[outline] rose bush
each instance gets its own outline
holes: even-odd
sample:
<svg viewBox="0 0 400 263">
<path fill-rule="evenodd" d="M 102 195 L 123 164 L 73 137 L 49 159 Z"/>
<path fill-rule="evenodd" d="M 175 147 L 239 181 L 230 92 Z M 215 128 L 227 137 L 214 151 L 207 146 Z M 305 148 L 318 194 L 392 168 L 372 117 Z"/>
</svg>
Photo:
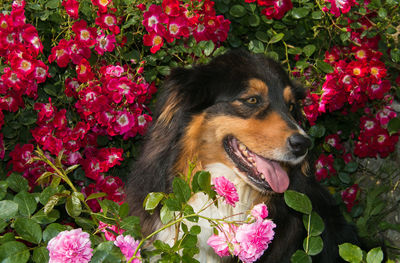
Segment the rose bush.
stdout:
<svg viewBox="0 0 400 263">
<path fill-rule="evenodd" d="M 391 230 L 400 232 L 400 225 L 386 219 L 387 214 L 396 210 L 399 178 L 395 155 L 400 126 L 398 99 L 400 95 L 399 0 L 344 1 L 295 0 L 224 0 L 220 1 L 168 0 L 154 2 L 123 0 L 36 0 L 17 0 L 0 4 L 0 170 L 0 259 L 12 262 L 46 262 L 59 246 L 58 239 L 71 237 L 71 253 L 85 252 L 80 256 L 93 262 L 117 262 L 146 260 L 159 253 L 164 260 L 191 262 L 197 252 L 195 245 L 200 230 L 194 226 L 189 229 L 183 220 L 196 221 L 198 217 L 189 206 L 181 205 L 183 217 L 176 218 L 170 213 L 163 213 L 162 222 L 166 224 L 178 224 L 183 234 L 179 246 L 172 247 L 160 241 L 154 241 L 154 251 L 140 248 L 149 237 L 141 237 L 138 219 L 128 215 L 129 207 L 124 202 L 124 181 L 129 173 L 130 162 L 135 159 L 141 138 L 152 119 L 152 105 L 157 89 L 172 67 L 203 63 L 230 48 L 244 48 L 256 53 L 263 53 L 282 62 L 289 74 L 310 90 L 303 104 L 306 127 L 313 140 L 313 159 L 310 163 L 318 180 L 327 185 L 343 208 L 346 217 L 358 227 L 361 237 L 373 246 L 381 239 L 381 234 Z M 273 236 L 273 222 L 264 220 L 268 213 L 258 206 L 247 224 L 215 222 L 220 232 L 208 241 L 219 255 L 234 254 L 246 262 L 252 262 L 266 249 Z M 217 181 L 212 183 L 190 185 L 183 180 L 177 180 L 186 193 L 174 192 L 178 196 L 186 196 L 180 202 L 185 205 L 187 196 L 202 190 L 213 197 L 224 192 L 226 202 L 234 205 L 236 199 L 231 182 Z M 169 198 L 165 193 L 151 193 L 144 205 L 150 211 Z M 384 241 L 391 250 L 389 258 L 398 258 L 399 247 L 388 240 Z M 372 158 L 381 160 L 379 169 L 372 169 L 368 164 Z M 252 235 L 255 229 L 264 229 L 264 240 Z M 247 249 L 230 252 L 228 242 Z M 340 249 L 358 251 L 355 247 L 343 245 Z M 206 172 L 194 176 L 208 178 Z M 90 233 L 90 242 L 84 233 Z"/>
</svg>

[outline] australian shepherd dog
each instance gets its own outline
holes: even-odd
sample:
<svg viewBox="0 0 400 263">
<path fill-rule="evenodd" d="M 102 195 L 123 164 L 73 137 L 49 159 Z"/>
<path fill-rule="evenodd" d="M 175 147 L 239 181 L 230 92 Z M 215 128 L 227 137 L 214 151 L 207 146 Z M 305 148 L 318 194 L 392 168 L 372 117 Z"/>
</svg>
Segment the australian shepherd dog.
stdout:
<svg viewBox="0 0 400 263">
<path fill-rule="evenodd" d="M 306 157 L 312 142 L 299 124 L 302 117 L 299 103 L 305 96 L 305 90 L 293 83 L 279 64 L 261 55 L 257 55 L 242 51 L 231 51 L 214 59 L 206 65 L 196 65 L 190 68 L 178 68 L 173 70 L 161 89 L 161 93 L 158 98 L 154 121 L 147 134 L 141 155 L 128 179 L 127 188 L 128 201 L 132 207 L 132 214 L 137 215 L 141 218 L 142 230 L 147 235 L 161 226 L 158 213 L 151 215 L 143 210 L 143 201 L 149 192 L 171 192 L 173 178 L 179 174 L 186 174 L 190 162 L 196 161 L 196 169 L 209 171 L 212 177 L 224 176 L 234 183 L 238 191 L 239 201 L 235 207 L 220 202 L 218 208 L 214 206 L 202 212 L 207 216 L 215 218 L 223 218 L 248 211 L 256 204 L 263 202 L 268 206 L 269 216 L 277 226 L 274 239 L 258 262 L 279 263 L 289 262 L 292 255 L 297 249 L 301 249 L 306 233 L 301 214 L 287 207 L 284 201 L 283 194 L 288 188 L 304 193 L 311 199 L 313 208 L 322 218 L 325 224 L 325 229 L 321 236 L 324 243 L 323 252 L 313 257 L 313 262 L 341 262 L 338 251 L 338 245 L 347 242 L 357 243 L 357 235 L 353 228 L 347 224 L 329 193 L 315 181 L 312 175 L 308 175 Z M 212 229 L 207 221 L 199 220 L 202 230 L 198 237 L 198 245 L 200 252 L 196 257 L 201 262 L 223 262 L 205 242 L 212 234 Z M 189 204 L 198 210 L 207 202 L 207 195 L 198 193 L 189 200 Z M 175 236 L 171 229 L 160 233 L 156 238 L 170 243 Z"/>
</svg>

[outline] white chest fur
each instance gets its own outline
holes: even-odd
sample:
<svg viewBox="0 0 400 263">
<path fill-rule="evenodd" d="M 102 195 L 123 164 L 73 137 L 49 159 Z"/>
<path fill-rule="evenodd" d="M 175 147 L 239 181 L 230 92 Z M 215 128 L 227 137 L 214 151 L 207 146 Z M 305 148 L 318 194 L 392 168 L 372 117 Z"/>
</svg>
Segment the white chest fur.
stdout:
<svg viewBox="0 0 400 263">
<path fill-rule="evenodd" d="M 210 172 L 212 178 L 223 176 L 232 182 L 236 187 L 239 196 L 239 200 L 234 208 L 223 201 L 219 201 L 218 208 L 214 205 L 201 212 L 201 215 L 209 218 L 218 219 L 226 218 L 230 221 L 239 220 L 244 220 L 247 216 L 247 212 L 257 203 L 253 203 L 259 195 L 259 192 L 255 190 L 242 180 L 239 177 L 234 171 L 225 165 L 220 163 L 215 163 L 205 167 L 205 170 Z M 200 218 L 198 224 L 201 228 L 201 232 L 198 236 L 198 245 L 200 252 L 195 259 L 202 263 L 206 263 L 223 262 L 224 260 L 219 257 L 207 243 L 208 238 L 214 233 L 208 221 L 204 219 Z M 188 202 L 194 209 L 196 212 L 203 208 L 211 200 L 208 200 L 208 196 L 203 193 L 196 193 Z M 172 245 L 173 243 L 173 238 L 175 235 L 173 227 L 160 233 L 156 238 Z M 185 222 L 189 227 L 195 223 Z"/>
</svg>

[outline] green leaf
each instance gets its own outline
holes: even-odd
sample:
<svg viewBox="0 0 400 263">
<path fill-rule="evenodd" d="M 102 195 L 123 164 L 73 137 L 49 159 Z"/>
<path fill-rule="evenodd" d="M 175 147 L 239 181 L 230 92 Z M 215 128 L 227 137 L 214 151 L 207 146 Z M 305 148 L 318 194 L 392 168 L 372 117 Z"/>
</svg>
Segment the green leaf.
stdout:
<svg viewBox="0 0 400 263">
<path fill-rule="evenodd" d="M 316 65 L 318 69 L 319 69 L 325 73 L 332 73 L 334 71 L 333 67 L 329 64 L 321 60 L 317 60 Z"/>
<path fill-rule="evenodd" d="M 131 216 L 124 218 L 121 222 L 120 227 L 125 230 L 136 230 L 140 223 L 140 221 L 139 217 L 135 216 Z"/>
<path fill-rule="evenodd" d="M 50 186 L 49 186 L 45 188 L 40 194 L 39 200 L 42 205 L 46 205 L 50 198 L 52 196 L 58 192 L 58 189 L 54 187 Z"/>
<path fill-rule="evenodd" d="M 53 209 L 56 204 L 57 206 L 58 201 L 63 197 L 60 195 L 56 195 L 58 194 L 51 196 L 48 201 L 44 207 L 44 213 L 50 213 Z"/>
<path fill-rule="evenodd" d="M 157 69 L 157 70 L 161 75 L 165 76 L 168 76 L 169 75 L 171 70 L 169 66 L 159 66 L 155 68 Z"/>
<path fill-rule="evenodd" d="M 155 240 L 153 244 L 155 248 L 163 252 L 164 252 L 168 253 L 172 251 L 171 247 L 166 243 L 160 240 Z"/>
<path fill-rule="evenodd" d="M 269 44 L 276 43 L 283 39 L 284 35 L 283 33 L 280 33 L 276 34 L 270 39 Z"/>
<path fill-rule="evenodd" d="M 310 232 L 309 232 L 311 236 L 316 236 L 321 235 L 325 227 L 324 223 L 321 217 L 314 211 L 313 210 L 311 214 L 310 225 Z M 309 215 L 303 215 L 303 224 L 306 230 L 308 229 Z"/>
<path fill-rule="evenodd" d="M 393 118 L 389 121 L 388 126 L 388 130 L 390 135 L 392 135 L 400 131 L 400 117 L 395 117 L 397 118 Z"/>
<path fill-rule="evenodd" d="M 12 218 L 17 214 L 18 210 L 18 203 L 8 200 L 2 200 L 4 201 L 0 201 L 0 219 L 7 220 L 11 219 Z"/>
<path fill-rule="evenodd" d="M 316 46 L 311 44 L 307 45 L 303 48 L 303 50 L 304 54 L 308 57 L 309 57 L 315 52 L 316 48 Z"/>
<path fill-rule="evenodd" d="M 47 2 L 45 6 L 47 7 L 45 8 L 55 9 L 59 6 L 60 0 L 50 0 L 48 1 Z"/>
<path fill-rule="evenodd" d="M 317 124 L 313 126 L 308 130 L 308 134 L 311 136 L 316 138 L 320 138 L 324 136 L 326 131 L 326 129 L 323 125 Z"/>
<path fill-rule="evenodd" d="M 205 56 L 210 56 L 214 50 L 215 48 L 215 44 L 211 41 L 207 41 L 205 46 L 204 51 Z"/>
<path fill-rule="evenodd" d="M 14 227 L 15 231 L 25 240 L 35 244 L 39 244 L 42 239 L 42 231 L 40 225 L 31 219 L 25 218 L 18 218 L 15 220 Z"/>
<path fill-rule="evenodd" d="M 298 19 L 300 19 L 307 16 L 309 13 L 309 9 L 303 8 L 293 8 L 292 10 L 292 14 L 293 18 Z"/>
<path fill-rule="evenodd" d="M 39 263 L 48 262 L 49 260 L 49 252 L 46 247 L 36 247 L 33 251 L 33 256 L 32 258 L 34 262 Z"/>
<path fill-rule="evenodd" d="M 179 211 L 181 210 L 181 206 L 180 202 L 177 199 L 171 198 L 165 200 L 165 204 L 168 208 L 169 210 L 174 211 Z"/>
<path fill-rule="evenodd" d="M 341 182 L 345 183 L 346 184 L 350 184 L 351 180 L 351 178 L 349 174 L 344 172 L 340 172 L 339 171 L 338 176 Z"/>
<path fill-rule="evenodd" d="M 20 191 L 14 198 L 14 203 L 15 201 L 18 205 L 19 213 L 23 216 L 28 217 L 34 213 L 37 207 L 37 204 L 35 199 L 32 194 L 29 194 L 29 193 L 25 191 Z"/>
<path fill-rule="evenodd" d="M 119 209 L 119 215 L 122 219 L 123 218 L 129 215 L 130 208 L 128 203 L 125 203 L 121 204 L 121 205 Z"/>
<path fill-rule="evenodd" d="M 192 226 L 189 232 L 189 234 L 193 235 L 197 235 L 201 233 L 201 227 L 197 225 L 193 225 L 195 226 Z"/>
<path fill-rule="evenodd" d="M 387 10 L 385 8 L 381 7 L 382 8 L 379 8 L 378 12 L 378 16 L 381 18 L 386 18 L 387 16 Z"/>
<path fill-rule="evenodd" d="M 308 251 L 306 250 L 307 246 L 307 238 L 304 239 L 303 243 L 303 247 L 307 254 L 311 256 L 317 255 L 318 254 L 322 251 L 323 247 L 323 241 L 321 237 L 319 236 L 310 236 L 308 242 Z"/>
<path fill-rule="evenodd" d="M 339 245 L 339 254 L 342 258 L 348 262 L 353 263 L 357 263 L 362 262 L 363 257 L 362 250 L 357 246 L 349 243 L 346 243 Z"/>
<path fill-rule="evenodd" d="M 246 11 L 245 7 L 244 7 L 241 5 L 236 5 L 232 6 L 229 12 L 231 16 L 238 18 L 243 16 L 246 15 L 247 11 Z"/>
<path fill-rule="evenodd" d="M 186 202 L 190 199 L 191 195 L 191 190 L 188 184 L 182 179 L 178 177 L 175 177 L 172 184 L 173 191 L 178 201 L 182 202 Z"/>
<path fill-rule="evenodd" d="M 147 211 L 151 211 L 155 209 L 164 197 L 164 194 L 160 192 L 152 192 L 148 194 L 144 201 L 144 203 L 143 205 L 145 210 Z"/>
<path fill-rule="evenodd" d="M 193 235 L 186 235 L 182 241 L 181 243 L 181 247 L 186 248 L 193 248 L 197 246 L 197 236 Z"/>
<path fill-rule="evenodd" d="M 291 257 L 291 263 L 311 263 L 312 261 L 310 256 L 305 253 L 305 251 L 301 250 L 297 250 Z"/>
<path fill-rule="evenodd" d="M 200 171 L 198 175 L 197 182 L 198 180 L 198 184 L 200 188 L 200 189 L 207 193 L 211 190 L 211 176 L 209 172 L 205 171 Z"/>
<path fill-rule="evenodd" d="M 322 12 L 318 10 L 318 11 L 311 12 L 313 13 L 311 15 L 314 20 L 318 20 L 322 19 L 323 15 L 323 14 Z"/>
<path fill-rule="evenodd" d="M 9 188 L 16 192 L 24 191 L 28 191 L 29 189 L 28 182 L 25 178 L 20 175 L 16 173 L 12 173 L 6 180 L 8 184 Z"/>
<path fill-rule="evenodd" d="M 345 163 L 344 171 L 349 173 L 353 173 L 357 171 L 358 167 L 358 163 L 353 161 L 351 162 L 350 162 L 346 164 Z"/>
<path fill-rule="evenodd" d="M 298 55 L 302 53 L 303 51 L 302 49 L 298 47 L 296 47 L 288 49 L 288 53 L 294 55 Z"/>
<path fill-rule="evenodd" d="M 254 14 L 252 15 L 248 18 L 249 25 L 253 27 L 258 27 L 260 24 L 261 19 L 260 18 L 258 15 Z"/>
<path fill-rule="evenodd" d="M 256 31 L 255 35 L 257 39 L 265 43 L 268 43 L 269 41 L 269 37 L 267 33 L 263 31 Z"/>
<path fill-rule="evenodd" d="M 30 255 L 28 248 L 23 244 L 23 243 L 15 241 L 10 241 L 0 246 L 0 262 L 5 263 L 23 263 L 28 262 Z"/>
<path fill-rule="evenodd" d="M 60 218 L 60 212 L 57 210 L 53 210 L 47 214 L 43 211 L 45 210 L 40 210 L 32 216 L 31 219 L 35 221 L 36 223 L 41 224 L 46 224 L 46 225 L 54 222 L 58 219 Z"/>
<path fill-rule="evenodd" d="M 185 216 L 192 215 L 194 215 L 195 214 L 194 210 L 190 205 L 186 205 L 184 208 L 184 212 L 183 210 Z M 187 220 L 193 222 L 198 222 L 199 217 L 198 216 L 194 216 L 192 217 L 188 217 Z"/>
<path fill-rule="evenodd" d="M 67 198 L 67 200 L 65 206 L 67 213 L 72 217 L 77 217 L 81 214 L 82 210 L 81 202 L 77 196 L 73 195 L 72 195 Z"/>
<path fill-rule="evenodd" d="M 96 192 L 98 193 L 93 193 L 89 195 L 86 199 L 86 201 L 88 201 L 94 199 L 101 198 L 107 196 L 107 194 L 103 192 Z"/>
<path fill-rule="evenodd" d="M 249 51 L 255 52 L 253 53 L 264 53 L 265 48 L 262 42 L 258 40 L 251 40 L 249 43 L 249 47 L 248 45 Z"/>
<path fill-rule="evenodd" d="M 49 225 L 48 225 L 44 231 L 43 232 L 43 241 L 47 243 L 49 241 L 54 237 L 58 235 L 60 232 L 71 229 L 71 227 L 66 225 L 64 225 L 57 223 L 53 223 Z"/>
<path fill-rule="evenodd" d="M 115 247 L 112 241 L 107 241 L 99 244 L 93 251 L 93 256 L 91 259 L 90 263 L 116 263 L 121 262 L 119 248 Z"/>
<path fill-rule="evenodd" d="M 160 217 L 161 221 L 164 225 L 167 224 L 173 220 L 174 216 L 174 212 L 170 210 L 169 210 L 167 205 L 165 205 L 161 208 L 160 213 Z"/>
<path fill-rule="evenodd" d="M 288 190 L 284 192 L 284 199 L 286 204 L 290 207 L 296 211 L 306 214 L 310 214 L 312 210 L 312 205 L 310 199 L 304 194 L 297 192 L 293 190 Z"/>
<path fill-rule="evenodd" d="M 380 247 L 378 247 L 370 250 L 367 254 L 366 259 L 367 263 L 381 263 L 383 260 L 383 253 Z"/>
</svg>

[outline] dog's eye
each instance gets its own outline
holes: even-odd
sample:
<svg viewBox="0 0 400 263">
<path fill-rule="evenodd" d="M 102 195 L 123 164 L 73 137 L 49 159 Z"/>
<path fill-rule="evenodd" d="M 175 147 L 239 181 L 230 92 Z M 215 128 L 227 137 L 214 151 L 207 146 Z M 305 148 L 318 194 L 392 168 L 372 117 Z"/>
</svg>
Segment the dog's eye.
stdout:
<svg viewBox="0 0 400 263">
<path fill-rule="evenodd" d="M 260 100 L 256 97 L 249 97 L 251 98 L 247 98 L 246 101 L 245 99 L 246 103 L 250 104 L 254 104 L 253 105 L 258 103 L 259 101 Z"/>
</svg>

